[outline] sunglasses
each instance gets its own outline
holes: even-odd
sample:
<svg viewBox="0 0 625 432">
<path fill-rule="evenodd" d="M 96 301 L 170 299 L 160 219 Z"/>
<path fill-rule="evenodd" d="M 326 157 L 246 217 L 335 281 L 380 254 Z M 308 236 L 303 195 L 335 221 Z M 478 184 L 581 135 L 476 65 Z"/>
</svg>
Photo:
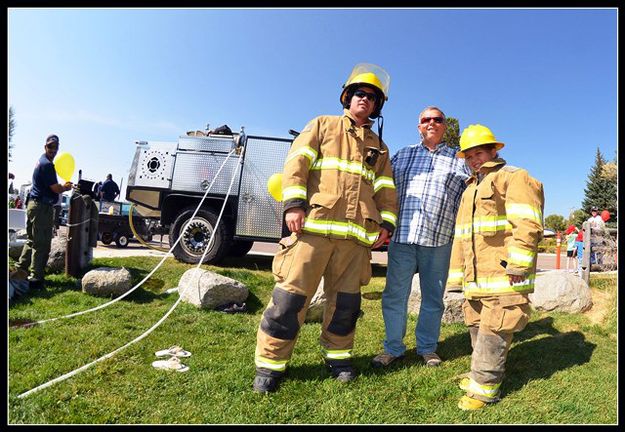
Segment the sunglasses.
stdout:
<svg viewBox="0 0 625 432">
<path fill-rule="evenodd" d="M 428 124 L 432 119 L 435 123 L 440 124 L 444 123 L 445 119 L 442 117 L 422 117 L 420 121 L 421 124 Z"/>
<path fill-rule="evenodd" d="M 370 101 L 375 103 L 377 99 L 377 95 L 375 93 L 371 93 L 360 90 L 358 90 L 354 92 L 354 96 L 356 96 L 360 98 L 366 98 Z"/>
<path fill-rule="evenodd" d="M 54 145 L 46 144 L 45 146 L 48 148 L 53 150 L 58 149 L 58 145 Z"/>
</svg>

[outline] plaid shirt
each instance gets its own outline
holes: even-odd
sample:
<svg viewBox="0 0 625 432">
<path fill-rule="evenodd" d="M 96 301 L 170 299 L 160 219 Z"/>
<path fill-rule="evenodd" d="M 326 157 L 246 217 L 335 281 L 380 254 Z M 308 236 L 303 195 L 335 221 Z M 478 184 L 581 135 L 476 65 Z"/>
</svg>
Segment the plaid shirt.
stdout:
<svg viewBox="0 0 625 432">
<path fill-rule="evenodd" d="M 455 158 L 456 151 L 444 143 L 440 143 L 433 152 L 421 143 L 404 147 L 391 158 L 394 180 L 397 190 L 399 205 L 398 225 L 392 240 L 399 243 L 414 244 L 430 247 L 442 246 L 450 242 L 453 238 L 456 217 L 462 193 L 466 187 L 465 181 L 471 174 L 463 159 Z"/>
</svg>

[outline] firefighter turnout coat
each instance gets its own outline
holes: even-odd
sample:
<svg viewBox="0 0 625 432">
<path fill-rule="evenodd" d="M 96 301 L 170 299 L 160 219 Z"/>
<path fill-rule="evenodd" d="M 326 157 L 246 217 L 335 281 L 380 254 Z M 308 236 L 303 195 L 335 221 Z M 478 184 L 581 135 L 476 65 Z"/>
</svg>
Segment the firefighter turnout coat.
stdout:
<svg viewBox="0 0 625 432">
<path fill-rule="evenodd" d="M 526 170 L 506 165 L 505 160 L 497 158 L 484 164 L 480 170 L 483 176 L 479 183 L 476 173 L 467 180 L 467 188 L 462 197 L 457 217 L 447 287 L 462 286 L 465 297 L 471 298 L 519 293 L 524 294 L 533 292 L 536 273 L 537 246 L 543 235 L 543 221 L 544 193 L 542 183 L 531 177 Z M 525 276 L 522 282 L 510 285 L 508 275 Z"/>
<path fill-rule="evenodd" d="M 294 141 L 285 162 L 282 185 L 284 209 L 299 207 L 307 209 L 303 232 L 334 238 L 353 240 L 365 246 L 371 247 L 377 238 L 381 226 L 393 233 L 397 220 L 397 201 L 388 148 L 370 128 L 371 123 L 361 128 L 355 127 L 350 111 L 345 108 L 343 116 L 320 116 L 310 121 Z"/>
<path fill-rule="evenodd" d="M 301 232 L 281 240 L 282 249 L 277 252 L 273 261 L 272 268 L 276 284 L 258 329 L 255 359 L 258 374 L 283 374 L 292 354 L 299 330 L 305 319 L 309 304 L 323 277 L 323 288 L 326 299 L 321 329 L 320 342 L 326 363 L 338 366 L 347 364 L 351 360 L 356 323 L 360 311 L 361 297 L 360 290 L 371 278 L 371 248 L 383 227 L 393 232 L 396 224 L 397 202 L 388 149 L 370 129 L 371 123 L 357 128 L 349 111 L 345 110 L 343 116 L 321 116 L 310 121 L 294 141 L 285 162 L 282 185 L 285 211 L 291 208 L 305 208 L 305 220 Z"/>
</svg>

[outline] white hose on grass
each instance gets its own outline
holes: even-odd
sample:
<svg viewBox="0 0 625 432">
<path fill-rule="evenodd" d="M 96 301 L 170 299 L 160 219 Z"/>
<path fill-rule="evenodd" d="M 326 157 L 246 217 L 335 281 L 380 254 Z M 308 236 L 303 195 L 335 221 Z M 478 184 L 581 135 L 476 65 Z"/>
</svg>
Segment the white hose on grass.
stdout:
<svg viewBox="0 0 625 432">
<path fill-rule="evenodd" d="M 182 292 L 178 299 L 170 309 L 165 314 L 161 319 L 145 332 L 133 340 L 121 347 L 97 359 L 74 370 L 40 385 L 17 396 L 18 398 L 22 399 L 36 392 L 73 376 L 99 362 L 109 358 L 127 347 L 144 338 L 160 325 L 176 308 L 182 299 Z M 243 154 L 242 150 L 239 156 L 239 161 L 231 179 L 229 187 L 213 231 L 215 233 L 221 221 L 221 219 L 237 173 L 240 166 L 240 162 Z M 196 268 L 199 269 L 202 264 L 205 257 L 213 242 L 215 235 L 212 235 Z M 191 219 L 195 216 L 200 207 L 198 206 Z M 78 314 L 72 314 L 73 317 Z M 147 279 L 146 277 L 141 283 Z M 198 285 L 200 280 L 198 277 Z"/>
<path fill-rule="evenodd" d="M 150 273 L 137 284 L 125 293 L 122 295 L 106 303 L 90 309 L 69 314 L 64 316 L 46 319 L 21 325 L 20 327 L 29 327 L 54 321 L 73 317 L 89 313 L 109 306 L 129 295 L 137 289 L 159 269 L 167 258 L 170 256 L 173 250 L 181 240 L 182 236 L 179 237 L 162 259 Z M 236 149 L 233 149 L 227 156 L 217 172 L 198 205 L 198 206 L 187 223 L 187 225 L 191 223 L 195 217 L 210 190 L 218 177 L 226 162 Z M 235 170 L 235 176 L 237 171 Z"/>
</svg>

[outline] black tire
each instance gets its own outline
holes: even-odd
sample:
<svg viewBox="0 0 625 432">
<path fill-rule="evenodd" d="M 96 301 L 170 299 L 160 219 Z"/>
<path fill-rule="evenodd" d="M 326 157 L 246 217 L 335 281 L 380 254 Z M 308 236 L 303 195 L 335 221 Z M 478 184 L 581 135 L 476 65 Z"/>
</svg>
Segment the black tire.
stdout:
<svg viewBox="0 0 625 432">
<path fill-rule="evenodd" d="M 174 245 L 180 236 L 182 236 L 181 240 L 172 251 L 174 256 L 182 262 L 195 264 L 199 262 L 210 239 L 213 232 L 215 237 L 210 249 L 206 254 L 203 263 L 208 264 L 218 263 L 226 256 L 230 248 L 231 242 L 230 232 L 223 218 L 220 223 L 218 229 L 214 233 L 214 229 L 218 216 L 213 210 L 204 208 L 199 210 L 193 220 L 190 226 L 186 227 L 187 223 L 195 211 L 195 207 L 187 207 L 181 211 L 170 228 L 169 239 L 170 247 Z M 184 228 L 186 228 L 184 233 L 180 231 Z"/>
<path fill-rule="evenodd" d="M 115 239 L 115 242 L 118 247 L 123 248 L 127 247 L 129 242 L 129 237 L 123 234 L 118 234 Z"/>
<path fill-rule="evenodd" d="M 100 234 L 100 240 L 103 244 L 108 245 L 112 243 L 113 239 L 113 237 L 111 233 L 107 232 L 104 232 Z"/>
<path fill-rule="evenodd" d="M 242 257 L 246 255 L 250 251 L 253 246 L 254 242 L 245 240 L 237 240 L 233 241 L 228 254 L 229 256 L 238 257 Z"/>
</svg>

